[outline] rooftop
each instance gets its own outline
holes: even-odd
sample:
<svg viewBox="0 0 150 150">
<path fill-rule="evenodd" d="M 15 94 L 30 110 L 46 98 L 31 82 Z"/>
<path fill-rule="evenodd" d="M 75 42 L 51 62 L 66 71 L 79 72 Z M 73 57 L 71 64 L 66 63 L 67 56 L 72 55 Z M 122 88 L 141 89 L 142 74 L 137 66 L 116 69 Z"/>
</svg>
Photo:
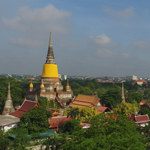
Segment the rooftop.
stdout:
<svg viewBox="0 0 150 150">
<path fill-rule="evenodd" d="M 30 109 L 36 107 L 34 106 L 39 106 L 41 105 L 37 102 L 39 101 L 33 101 L 27 100 L 25 99 L 21 106 L 18 108 L 19 109 L 14 112 L 10 113 L 10 115 L 17 116 L 15 117 L 21 118 L 23 114 L 29 110 Z"/>
<path fill-rule="evenodd" d="M 100 103 L 100 99 L 96 96 L 92 96 L 82 95 L 78 95 L 70 104 L 69 106 L 72 107 L 91 107 L 95 108 L 97 105 L 99 101 Z"/>
<path fill-rule="evenodd" d="M 4 126 L 12 124 L 17 123 L 21 120 L 20 119 L 14 116 L 10 115 L 0 115 L 0 126 Z"/>
</svg>

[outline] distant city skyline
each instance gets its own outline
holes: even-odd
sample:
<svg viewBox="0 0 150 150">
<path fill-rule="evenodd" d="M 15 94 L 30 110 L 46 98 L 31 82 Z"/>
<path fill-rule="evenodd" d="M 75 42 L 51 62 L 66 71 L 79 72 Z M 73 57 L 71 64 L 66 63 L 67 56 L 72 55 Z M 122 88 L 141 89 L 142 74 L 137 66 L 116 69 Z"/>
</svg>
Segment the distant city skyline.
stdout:
<svg viewBox="0 0 150 150">
<path fill-rule="evenodd" d="M 58 70 L 59 74 L 64 74 L 74 76 L 99 76 L 124 77 L 133 75 L 137 75 L 139 77 L 150 77 L 150 58 L 149 60 L 150 52 L 150 1 L 148 0 L 141 1 L 141 0 L 134 1 L 106 0 L 78 0 L 74 1 L 66 0 L 65 1 L 59 0 L 46 0 L 42 1 L 38 0 L 5 0 L 1 0 L 0 3 L 0 52 L 0 74 L 42 74 L 43 65 L 46 59 L 49 41 L 49 33 L 52 32 L 52 41 L 55 59 L 55 61 L 58 66 Z"/>
</svg>

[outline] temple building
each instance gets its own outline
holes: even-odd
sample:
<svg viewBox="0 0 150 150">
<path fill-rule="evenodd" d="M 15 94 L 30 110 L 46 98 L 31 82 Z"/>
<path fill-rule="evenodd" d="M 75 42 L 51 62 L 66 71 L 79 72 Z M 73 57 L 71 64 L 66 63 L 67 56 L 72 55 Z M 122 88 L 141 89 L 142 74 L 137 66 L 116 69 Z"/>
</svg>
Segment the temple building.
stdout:
<svg viewBox="0 0 150 150">
<path fill-rule="evenodd" d="M 11 98 L 10 89 L 10 83 L 8 83 L 8 92 L 7 99 L 5 103 L 4 109 L 3 110 L 2 115 L 9 115 L 9 113 L 11 113 L 15 111 L 14 106 L 13 108 L 13 103 Z"/>
<path fill-rule="evenodd" d="M 56 101 L 58 102 L 60 106 L 64 108 L 67 103 L 68 105 L 71 101 L 73 96 L 73 93 L 69 85 L 69 84 L 67 80 L 67 85 L 65 90 L 64 92 L 63 86 L 60 81 L 59 78 L 57 65 L 55 62 L 52 43 L 51 32 L 50 34 L 49 45 L 48 50 L 46 62 L 43 67 L 43 71 L 42 74 L 40 84 L 35 87 L 33 86 L 32 81 L 29 86 L 29 90 L 27 94 L 27 98 L 30 99 L 36 98 L 35 97 L 35 95 L 42 97 L 47 97 L 49 101 L 50 100 Z"/>
</svg>

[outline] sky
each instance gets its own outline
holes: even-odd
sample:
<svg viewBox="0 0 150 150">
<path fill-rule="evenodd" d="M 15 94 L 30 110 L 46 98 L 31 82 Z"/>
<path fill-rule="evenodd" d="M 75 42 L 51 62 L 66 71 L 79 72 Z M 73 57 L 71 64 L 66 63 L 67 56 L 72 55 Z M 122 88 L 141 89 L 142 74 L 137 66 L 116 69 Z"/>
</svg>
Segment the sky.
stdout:
<svg viewBox="0 0 150 150">
<path fill-rule="evenodd" d="M 117 0 L 41 0 L 0 0 L 0 74 L 37 74 L 41 75 L 44 63 L 45 63 L 48 49 L 50 31 L 52 34 L 52 41 L 55 59 L 55 61 L 58 66 L 58 70 L 59 74 L 64 74 L 78 76 L 94 76 L 99 77 L 103 76 L 116 77 L 123 77 L 132 75 L 136 75 L 139 77 L 150 77 L 150 0 L 123 0 L 125 1 Z"/>
</svg>

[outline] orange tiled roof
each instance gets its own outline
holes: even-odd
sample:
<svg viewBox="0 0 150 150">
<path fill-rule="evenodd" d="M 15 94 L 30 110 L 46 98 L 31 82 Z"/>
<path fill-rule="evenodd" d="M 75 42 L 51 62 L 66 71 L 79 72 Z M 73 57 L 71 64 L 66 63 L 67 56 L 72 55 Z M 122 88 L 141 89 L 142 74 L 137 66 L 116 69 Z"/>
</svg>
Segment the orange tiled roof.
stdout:
<svg viewBox="0 0 150 150">
<path fill-rule="evenodd" d="M 143 105 L 148 102 L 143 100 L 137 104 L 142 105 Z"/>
<path fill-rule="evenodd" d="M 100 100 L 100 99 L 95 96 L 80 95 L 78 95 L 70 104 L 69 106 L 72 107 L 91 107 L 95 108 Z"/>
<path fill-rule="evenodd" d="M 127 120 L 131 121 L 135 118 L 135 114 L 131 114 L 131 115 Z"/>
<path fill-rule="evenodd" d="M 34 106 L 39 106 L 41 105 L 37 102 L 39 101 L 34 101 L 26 100 L 26 98 L 22 104 L 19 109 L 14 112 L 10 113 L 10 115 L 17 116 L 15 117 L 21 118 L 23 114 L 29 110 L 30 109 L 36 107 Z"/>
<path fill-rule="evenodd" d="M 96 109 L 98 110 L 99 114 L 102 113 L 104 113 L 106 110 L 111 111 L 108 107 L 100 106 L 99 105 Z"/>
<path fill-rule="evenodd" d="M 65 116 L 61 117 L 55 117 L 49 118 L 50 126 L 51 129 L 57 128 L 58 126 L 58 128 L 64 125 L 64 121 L 65 122 L 73 119 L 69 116 L 68 118 Z"/>
</svg>

